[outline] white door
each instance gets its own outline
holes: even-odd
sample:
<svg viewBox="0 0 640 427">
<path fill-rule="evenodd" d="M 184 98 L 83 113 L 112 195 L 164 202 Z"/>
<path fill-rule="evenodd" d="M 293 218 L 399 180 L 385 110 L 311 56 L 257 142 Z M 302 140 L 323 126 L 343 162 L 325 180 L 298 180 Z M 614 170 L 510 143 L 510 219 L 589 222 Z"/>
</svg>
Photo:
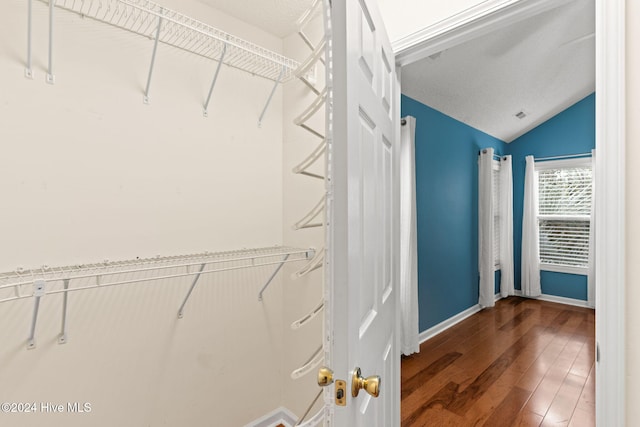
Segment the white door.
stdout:
<svg viewBox="0 0 640 427">
<path fill-rule="evenodd" d="M 329 221 L 329 246 L 327 270 L 328 286 L 327 337 L 329 350 L 325 362 L 334 372 L 334 379 L 346 380 L 346 407 L 335 405 L 335 386 L 328 387 L 325 396 L 333 425 L 340 427 L 391 427 L 400 425 L 400 358 L 398 337 L 399 221 L 398 161 L 399 157 L 399 88 L 392 51 L 375 0 L 334 0 L 331 11 L 332 63 L 332 128 L 330 144 Z M 352 373 L 358 366 L 364 377 L 380 375 L 379 397 L 375 398 L 362 389 L 356 398 L 352 396 Z"/>
</svg>

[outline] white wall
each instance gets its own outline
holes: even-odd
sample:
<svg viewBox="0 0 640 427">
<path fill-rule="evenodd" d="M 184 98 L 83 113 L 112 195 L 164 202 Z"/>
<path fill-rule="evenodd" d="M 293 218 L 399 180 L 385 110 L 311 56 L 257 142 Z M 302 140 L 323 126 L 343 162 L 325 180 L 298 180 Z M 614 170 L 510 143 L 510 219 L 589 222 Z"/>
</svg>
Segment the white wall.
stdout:
<svg viewBox="0 0 640 427">
<path fill-rule="evenodd" d="M 54 60 L 56 85 L 44 83 L 47 54 L 47 6 L 34 1 L 34 81 L 23 77 L 26 52 L 26 2 L 11 0 L 3 3 L 0 54 L 0 134 L 5 147 L 0 175 L 0 190 L 5 206 L 0 227 L 5 244 L 0 259 L 0 271 L 14 270 L 17 266 L 34 267 L 44 264 L 62 265 L 107 259 L 128 258 L 273 245 L 281 242 L 282 192 L 281 120 L 282 92 L 278 90 L 261 129 L 255 125 L 273 84 L 269 81 L 224 67 L 214 91 L 207 120 L 202 115 L 202 107 L 217 63 L 163 45 L 159 46 L 151 89 L 151 106 L 141 103 L 151 55 L 152 41 L 60 10 L 56 20 Z M 281 49 L 281 40 L 227 17 L 222 21 L 270 47 Z M 201 8 L 197 16 L 220 16 Z M 189 2 L 177 2 L 182 10 Z"/>
<path fill-rule="evenodd" d="M 626 0 L 627 11 L 626 24 L 626 49 L 627 103 L 626 186 L 626 243 L 627 247 L 626 262 L 626 282 L 627 302 L 626 311 L 627 343 L 626 364 L 627 376 L 626 380 L 627 388 L 627 426 L 633 426 L 640 425 L 640 406 L 636 403 L 640 402 L 640 368 L 637 362 L 640 358 L 640 312 L 638 308 L 640 304 L 640 288 L 637 281 L 640 276 L 640 225 L 638 221 L 640 217 L 640 195 L 637 190 L 640 185 L 640 171 L 638 167 L 640 160 L 640 124 L 637 119 L 640 115 L 640 81 L 638 77 L 640 73 L 640 30 L 637 25 L 640 20 L 640 4 L 634 0 Z"/>
<path fill-rule="evenodd" d="M 224 66 L 210 104 L 208 118 L 202 117 L 202 106 L 217 63 L 160 45 L 151 89 L 152 105 L 142 103 L 153 41 L 60 11 L 56 15 L 54 64 L 57 84 L 45 84 L 47 53 L 47 4 L 34 1 L 34 81 L 23 77 L 26 53 L 26 1 L 4 0 L 0 9 L 0 197 L 3 206 L 0 216 L 0 271 L 13 271 L 17 266 L 34 267 L 150 256 L 224 250 L 282 244 L 283 233 L 282 89 L 278 90 L 261 128 L 256 123 L 273 83 Z M 189 280 L 110 288 L 71 294 L 68 315 L 69 343 L 57 345 L 62 301 L 59 296 L 44 296 L 36 333 L 37 349 L 25 350 L 33 302 L 28 300 L 0 304 L 0 402 L 90 402 L 93 410 L 88 414 L 0 414 L 0 424 L 14 427 L 56 425 L 109 427 L 242 425 L 281 405 L 283 332 L 282 281 L 277 279 L 259 304 L 256 294 L 273 269 L 265 268 L 203 277 L 179 321 L 175 314 L 190 284 Z M 162 2 L 271 49 L 281 50 L 283 41 L 192 0 Z"/>
</svg>

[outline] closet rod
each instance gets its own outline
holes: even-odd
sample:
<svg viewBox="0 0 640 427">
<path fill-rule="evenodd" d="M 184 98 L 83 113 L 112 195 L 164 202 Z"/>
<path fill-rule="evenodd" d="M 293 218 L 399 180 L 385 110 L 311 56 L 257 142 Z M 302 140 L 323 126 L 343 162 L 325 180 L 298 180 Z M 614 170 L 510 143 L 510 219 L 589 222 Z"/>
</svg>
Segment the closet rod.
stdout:
<svg viewBox="0 0 640 427">
<path fill-rule="evenodd" d="M 580 158 L 591 157 L 592 153 L 588 152 L 590 153 L 582 153 L 565 155 L 553 156 L 546 157 L 534 158 L 534 161 L 541 161 L 556 160 L 565 159 Z"/>
</svg>

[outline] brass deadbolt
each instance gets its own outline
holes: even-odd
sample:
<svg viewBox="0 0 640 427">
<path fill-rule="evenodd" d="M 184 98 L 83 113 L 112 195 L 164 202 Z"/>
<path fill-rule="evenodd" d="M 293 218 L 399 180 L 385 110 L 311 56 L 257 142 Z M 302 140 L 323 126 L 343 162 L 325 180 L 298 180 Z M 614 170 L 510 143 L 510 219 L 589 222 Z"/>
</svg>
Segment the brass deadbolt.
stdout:
<svg viewBox="0 0 640 427">
<path fill-rule="evenodd" d="M 365 378 L 362 377 L 360 368 L 356 368 L 353 373 L 352 380 L 352 396 L 357 398 L 360 388 L 364 390 L 369 394 L 374 397 L 378 397 L 379 393 L 380 381 L 381 381 L 380 376 L 376 375 Z"/>
</svg>

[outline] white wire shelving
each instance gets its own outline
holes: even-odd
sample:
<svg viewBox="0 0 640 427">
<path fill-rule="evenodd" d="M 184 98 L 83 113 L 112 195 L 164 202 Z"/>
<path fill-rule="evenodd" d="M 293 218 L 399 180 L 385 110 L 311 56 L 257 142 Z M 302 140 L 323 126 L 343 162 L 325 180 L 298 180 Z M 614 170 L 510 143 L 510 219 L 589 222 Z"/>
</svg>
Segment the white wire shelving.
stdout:
<svg viewBox="0 0 640 427">
<path fill-rule="evenodd" d="M 226 65 L 275 82 L 273 89 L 260 116 L 258 123 L 260 125 L 277 86 L 294 78 L 300 63 L 285 56 L 230 34 L 198 20 L 149 0 L 39 0 L 49 5 L 49 50 L 46 82 L 55 84 L 53 65 L 55 9 L 65 10 L 154 40 L 150 67 L 144 93 L 143 101 L 148 104 L 150 100 L 150 91 L 158 44 L 162 43 L 219 62 L 203 108 L 203 116 L 208 117 L 208 105 L 222 64 Z M 33 78 L 32 61 L 32 0 L 27 0 L 28 9 L 26 77 Z"/>
<path fill-rule="evenodd" d="M 161 42 L 213 60 L 218 60 L 227 47 L 222 63 L 271 80 L 276 81 L 282 72 L 281 82 L 292 78 L 295 70 L 298 66 L 297 62 L 282 55 L 218 29 L 212 26 L 149 0 L 52 0 L 55 6 L 114 26 L 155 40 L 159 22 L 160 30 L 157 38 Z"/>
<path fill-rule="evenodd" d="M 19 269 L 15 271 L 0 274 L 0 303 L 24 299 L 33 298 L 34 306 L 30 333 L 27 343 L 27 348 L 35 348 L 35 332 L 40 302 L 45 295 L 63 294 L 62 329 L 58 340 L 61 344 L 66 342 L 66 314 L 69 293 L 86 290 L 142 283 L 156 284 L 163 281 L 185 277 L 193 277 L 191 285 L 178 311 L 178 319 L 183 317 L 184 309 L 200 277 L 205 274 L 259 267 L 275 266 L 275 270 L 261 288 L 258 294 L 258 300 L 262 300 L 263 294 L 285 263 L 313 260 L 316 250 L 276 246 L 272 247 L 213 253 L 207 252 L 196 254 L 107 262 L 60 267 L 43 266 L 36 269 Z"/>
</svg>

